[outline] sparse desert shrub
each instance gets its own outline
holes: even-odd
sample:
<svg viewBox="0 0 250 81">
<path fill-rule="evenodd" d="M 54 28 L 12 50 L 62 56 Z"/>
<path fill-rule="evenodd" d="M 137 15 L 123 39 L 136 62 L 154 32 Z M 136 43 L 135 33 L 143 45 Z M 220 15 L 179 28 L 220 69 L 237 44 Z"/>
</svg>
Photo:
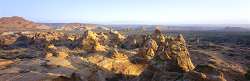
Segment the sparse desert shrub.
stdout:
<svg viewBox="0 0 250 81">
<path fill-rule="evenodd" d="M 246 74 L 245 73 L 245 78 L 248 80 L 250 80 L 250 67 L 249 67 Z"/>
</svg>

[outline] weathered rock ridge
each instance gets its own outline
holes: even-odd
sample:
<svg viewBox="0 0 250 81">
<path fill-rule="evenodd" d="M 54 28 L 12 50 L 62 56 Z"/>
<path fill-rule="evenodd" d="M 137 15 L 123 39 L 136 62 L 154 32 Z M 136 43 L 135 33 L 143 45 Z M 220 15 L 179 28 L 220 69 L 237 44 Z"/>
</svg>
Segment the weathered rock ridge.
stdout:
<svg viewBox="0 0 250 81">
<path fill-rule="evenodd" d="M 11 54 L 11 53 L 1 55 L 1 58 L 7 59 L 2 61 L 7 62 L 1 64 L 7 66 L 13 66 L 16 74 L 24 75 L 21 72 L 29 73 L 30 77 L 35 72 L 39 75 L 44 75 L 48 81 L 52 81 L 56 80 L 63 81 L 110 81 L 114 80 L 121 81 L 119 80 L 134 81 L 225 81 L 224 74 L 212 66 L 210 65 L 199 65 L 195 67 L 190 56 L 185 39 L 181 34 L 175 37 L 173 36 L 163 34 L 158 28 L 151 35 L 124 35 L 118 31 L 98 32 L 87 30 L 82 34 L 68 34 L 60 32 L 16 32 L 1 34 L 0 39 L 0 48 L 9 50 L 18 49 L 24 49 L 25 54 L 15 53 Z M 22 60 L 16 60 L 18 63 L 7 60 L 9 59 L 17 59 L 17 58 Z M 28 63 L 32 64 L 33 62 L 37 63 L 33 65 L 24 65 Z M 20 68 L 28 68 L 24 71 L 20 71 Z M 8 72 L 6 76 L 11 76 Z M 7 70 L 12 70 L 12 68 Z"/>
</svg>

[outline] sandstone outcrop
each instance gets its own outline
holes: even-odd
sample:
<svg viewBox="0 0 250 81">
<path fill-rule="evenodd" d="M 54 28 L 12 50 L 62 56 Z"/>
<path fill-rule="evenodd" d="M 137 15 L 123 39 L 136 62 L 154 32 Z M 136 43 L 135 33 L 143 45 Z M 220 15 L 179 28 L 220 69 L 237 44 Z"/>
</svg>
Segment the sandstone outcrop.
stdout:
<svg viewBox="0 0 250 81">
<path fill-rule="evenodd" d="M 16 41 L 18 37 L 16 35 L 12 34 L 13 35 L 4 35 L 0 36 L 0 47 L 2 48 L 7 47 L 14 44 Z"/>
<path fill-rule="evenodd" d="M 0 47 L 0 65 L 2 65 L 0 69 L 7 69 L 0 71 L 0 77 L 8 76 L 9 79 L 11 76 L 27 74 L 30 75 L 20 79 L 32 78 L 30 76 L 43 76 L 39 80 L 45 77 L 50 81 L 99 81 L 132 81 L 226 81 L 223 73 L 214 66 L 210 65 L 199 65 L 195 67 L 190 57 L 186 42 L 183 36 L 181 35 L 175 37 L 166 35 L 157 29 L 150 35 L 132 35 L 126 36 L 116 31 L 112 31 L 104 33 L 102 32 L 97 33 L 89 30 L 85 31 L 83 35 L 69 33 L 53 32 L 17 32 L 2 33 L 0 37 L 0 46 L 12 46 L 21 47 L 16 50 L 15 49 L 3 50 Z M 133 62 L 134 59 L 144 61 L 142 62 Z"/>
<path fill-rule="evenodd" d="M 147 67 L 144 71 L 139 77 L 134 80 L 137 81 L 184 81 L 212 81 L 226 81 L 222 72 L 218 70 L 214 67 L 210 65 L 200 65 L 195 68 L 192 62 L 188 51 L 187 48 L 184 37 L 180 35 L 175 38 L 171 37 L 167 37 L 161 36 L 160 30 L 156 30 L 152 35 L 159 35 L 157 36 L 153 36 L 151 37 L 158 41 L 155 41 L 156 45 L 158 44 L 158 45 L 157 49 L 153 50 L 153 48 L 151 48 L 150 54 L 154 54 L 156 55 L 152 55 L 151 59 L 148 63 Z M 145 43 L 147 47 L 149 43 Z M 141 54 L 147 54 L 145 52 Z M 152 46 L 152 42 L 151 41 L 151 46 Z M 148 50 L 143 50 L 146 51 Z"/>
<path fill-rule="evenodd" d="M 117 31 L 110 31 L 108 36 L 110 37 L 110 45 L 108 46 L 114 47 L 121 46 L 121 45 L 126 37 Z"/>
<path fill-rule="evenodd" d="M 102 46 L 99 42 L 100 39 L 99 39 L 97 34 L 94 32 L 88 30 L 86 31 L 85 32 L 82 38 L 79 39 L 80 45 L 81 48 L 85 50 L 92 51 L 105 51 L 106 50 L 104 46 Z"/>
<path fill-rule="evenodd" d="M 158 46 L 155 40 L 151 39 L 150 39 L 144 44 L 146 45 L 142 46 L 144 47 L 139 50 L 139 55 L 148 60 L 150 60 L 154 58 L 157 50 Z"/>
<path fill-rule="evenodd" d="M 47 45 L 51 43 L 55 44 L 59 44 L 60 43 L 59 40 L 65 43 L 66 43 L 68 42 L 63 39 L 67 39 L 64 35 L 64 34 L 57 32 L 15 32 L 11 34 L 1 35 L 0 38 L 0 46 L 4 48 L 5 47 L 11 48 L 24 47 L 22 48 L 32 47 L 40 49 L 42 49 L 46 48 Z"/>
<path fill-rule="evenodd" d="M 49 44 L 53 43 L 53 44 L 58 42 L 55 41 L 61 40 L 63 40 L 61 39 L 65 36 L 64 35 L 63 33 L 55 32 L 38 32 L 33 35 L 35 36 L 31 36 L 30 44 L 37 48 L 46 48 Z"/>
<path fill-rule="evenodd" d="M 186 72 L 190 71 L 194 69 L 194 66 L 190 58 L 190 56 L 188 50 L 187 50 L 185 41 L 182 35 L 180 35 L 173 41 L 167 41 L 167 45 L 168 44 L 165 48 L 163 53 L 162 51 L 162 54 L 159 54 L 159 55 L 162 61 L 163 60 L 169 61 L 168 63 L 170 67 L 173 67 L 168 69 L 179 71 L 183 71 Z M 171 65 L 173 66 L 170 66 Z"/>
<path fill-rule="evenodd" d="M 174 40 L 170 40 L 164 41 L 166 40 L 160 40 L 162 41 L 158 42 L 160 46 L 157 45 L 157 42 L 152 39 L 149 39 L 147 43 L 146 41 L 144 48 L 141 48 L 140 52 L 139 50 L 139 55 L 140 55 L 147 59 L 153 59 L 153 62 L 151 63 L 155 63 L 152 65 L 155 66 L 155 65 L 158 67 L 164 68 L 170 71 L 181 71 L 186 72 L 190 71 L 194 69 L 194 66 L 190 58 L 190 56 L 188 50 L 187 50 L 185 41 L 182 35 L 180 35 Z M 159 62 L 160 60 L 162 64 L 158 64 Z M 159 32 L 158 29 L 157 31 Z M 156 34 L 151 34 L 154 35 Z M 162 45 L 163 44 L 165 45 Z"/>
<path fill-rule="evenodd" d="M 138 80 L 141 81 L 152 81 L 152 79 L 157 81 L 166 80 L 176 80 L 181 74 L 186 72 L 193 71 L 195 67 L 194 66 L 190 58 L 190 56 L 188 50 L 187 50 L 185 41 L 182 35 L 180 35 L 173 40 L 173 39 L 166 38 L 163 36 L 162 35 L 159 30 L 157 30 L 150 36 L 154 39 L 151 39 L 146 43 L 145 44 L 146 47 L 151 48 L 146 50 L 145 49 L 140 51 L 145 51 L 145 52 L 141 54 L 145 54 L 147 57 L 147 54 L 151 55 L 150 56 L 151 61 L 150 59 L 148 66 L 143 73 L 139 76 Z M 172 76 L 177 76 L 175 77 L 170 77 Z M 148 53 L 144 53 L 147 52 L 149 52 Z"/>
<path fill-rule="evenodd" d="M 128 59 L 128 57 L 124 54 L 117 51 L 119 50 L 115 49 L 113 51 L 112 49 L 112 54 L 111 58 L 116 59 L 122 60 L 123 59 Z"/>
</svg>

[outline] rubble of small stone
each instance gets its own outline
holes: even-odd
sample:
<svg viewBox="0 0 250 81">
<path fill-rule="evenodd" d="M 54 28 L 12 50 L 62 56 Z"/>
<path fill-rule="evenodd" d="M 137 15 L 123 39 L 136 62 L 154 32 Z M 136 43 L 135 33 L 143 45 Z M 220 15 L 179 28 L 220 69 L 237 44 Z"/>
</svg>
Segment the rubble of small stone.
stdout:
<svg viewBox="0 0 250 81">
<path fill-rule="evenodd" d="M 213 63 L 202 63 L 202 61 L 196 60 L 203 58 L 196 58 L 200 55 L 198 52 L 196 57 L 194 52 L 189 52 L 188 45 L 182 34 L 174 36 L 163 34 L 158 28 L 151 34 L 147 34 L 127 35 L 117 31 L 96 32 L 89 30 L 84 31 L 83 34 L 58 32 L 43 32 L 45 31 L 37 32 L 5 32 L 0 35 L 0 81 L 235 81 L 226 72 L 227 68 L 219 68 L 220 64 L 224 62 L 219 59 L 214 58 Z M 246 80 L 244 76 L 240 81 Z M 216 63 L 218 59 L 220 63 Z M 206 57 L 212 57 L 211 55 Z M 228 64 L 222 64 L 223 66 Z M 212 62 L 212 59 L 209 60 Z"/>
</svg>

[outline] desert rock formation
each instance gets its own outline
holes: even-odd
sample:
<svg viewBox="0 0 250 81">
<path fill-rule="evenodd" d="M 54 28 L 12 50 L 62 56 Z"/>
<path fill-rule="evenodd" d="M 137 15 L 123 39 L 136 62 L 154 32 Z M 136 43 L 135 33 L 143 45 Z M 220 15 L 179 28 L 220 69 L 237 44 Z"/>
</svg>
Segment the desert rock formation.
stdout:
<svg viewBox="0 0 250 81">
<path fill-rule="evenodd" d="M 17 32 L 1 34 L 0 41 L 1 50 L 0 52 L 1 62 L 0 60 L 1 68 L 0 80 L 9 80 L 11 79 L 19 81 L 19 80 L 34 81 L 102 81 L 122 80 L 131 81 L 181 81 L 185 80 L 190 81 L 226 81 L 223 73 L 216 68 L 210 65 L 199 65 L 195 66 L 192 61 L 184 37 L 181 35 L 175 37 L 166 35 L 157 29 L 150 35 L 127 36 L 117 31 L 101 32 L 97 33 L 88 29 L 82 34 L 68 34 L 60 32 Z M 13 76 L 24 76 L 17 78 L 10 78 Z M 135 62 L 139 59 L 144 62 Z M 39 78 L 31 78 L 40 76 Z M 20 47 L 24 45 L 27 46 Z M 2 78 L 7 77 L 9 78 Z"/>
</svg>

